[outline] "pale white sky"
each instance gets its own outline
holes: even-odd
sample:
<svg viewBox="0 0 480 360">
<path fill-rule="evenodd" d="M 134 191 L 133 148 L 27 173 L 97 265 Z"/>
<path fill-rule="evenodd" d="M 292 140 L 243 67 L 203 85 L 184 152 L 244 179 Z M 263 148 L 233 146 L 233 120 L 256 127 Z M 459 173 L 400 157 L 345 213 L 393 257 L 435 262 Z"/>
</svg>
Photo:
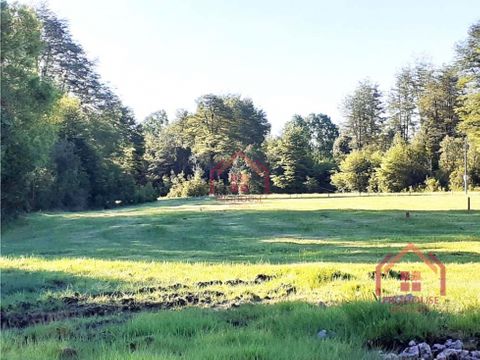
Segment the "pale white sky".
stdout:
<svg viewBox="0 0 480 360">
<path fill-rule="evenodd" d="M 73 35 L 83 46 L 91 58 L 98 58 L 98 70 L 104 80 L 111 84 L 127 106 L 132 107 L 139 121 L 157 109 L 165 109 L 172 119 L 177 108 L 195 109 L 195 99 L 205 93 L 235 93 L 252 98 L 255 104 L 265 110 L 275 133 L 296 113 L 322 112 L 331 116 L 338 124 L 341 120 L 339 106 L 344 96 L 353 90 L 358 81 L 367 77 L 380 84 L 383 91 L 388 90 L 395 72 L 402 66 L 418 57 L 428 56 L 436 65 L 449 62 L 454 54 L 454 43 L 466 37 L 468 27 L 480 18 L 480 0 L 411 0 L 401 1 L 367 0 L 306 1 L 250 0 L 48 0 L 48 4 L 59 16 L 69 20 Z"/>
</svg>

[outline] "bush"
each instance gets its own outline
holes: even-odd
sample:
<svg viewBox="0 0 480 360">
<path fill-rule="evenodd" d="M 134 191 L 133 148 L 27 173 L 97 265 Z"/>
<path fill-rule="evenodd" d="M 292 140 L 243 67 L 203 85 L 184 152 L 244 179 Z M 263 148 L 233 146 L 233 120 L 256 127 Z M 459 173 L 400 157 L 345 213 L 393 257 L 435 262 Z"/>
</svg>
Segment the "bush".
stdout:
<svg viewBox="0 0 480 360">
<path fill-rule="evenodd" d="M 434 192 L 441 191 L 443 190 L 441 186 L 440 181 L 432 177 L 427 177 L 427 179 L 425 181 L 425 191 L 430 192 Z"/>
<path fill-rule="evenodd" d="M 207 182 L 202 177 L 203 171 L 200 172 L 196 170 L 193 177 L 189 178 L 188 180 L 183 183 L 182 197 L 195 197 L 208 195 L 209 190 L 209 186 Z"/>
<path fill-rule="evenodd" d="M 370 184 L 370 180 L 379 164 L 379 157 L 378 155 L 367 150 L 355 150 L 346 156 L 346 157 L 341 163 L 339 172 L 332 175 L 331 180 L 332 184 L 337 187 L 341 191 L 351 191 L 366 192 L 368 189 Z"/>
<path fill-rule="evenodd" d="M 399 192 L 406 189 L 418 187 L 418 185 L 423 184 L 428 174 L 428 164 L 424 156 L 421 151 L 412 145 L 407 144 L 402 138 L 396 138 L 393 145 L 386 153 L 382 161 L 381 166 L 378 170 L 378 175 L 379 187 L 381 191 L 392 192 Z"/>
<path fill-rule="evenodd" d="M 460 168 L 458 168 L 451 172 L 451 173 L 449 177 L 449 186 L 450 190 L 455 191 L 460 191 L 464 189 L 464 171 Z"/>
<path fill-rule="evenodd" d="M 184 173 L 182 172 L 176 176 L 172 174 L 171 181 L 172 185 L 167 195 L 167 197 L 171 198 L 176 197 L 195 197 L 208 195 L 209 189 L 209 185 L 203 177 L 204 171 L 200 168 L 196 168 L 193 176 L 191 176 L 186 179 Z"/>
<path fill-rule="evenodd" d="M 182 193 L 185 181 L 186 182 L 187 181 L 183 172 L 182 172 L 177 175 L 173 174 L 170 177 L 170 187 L 168 192 L 166 196 L 170 198 L 181 197 L 182 197 Z"/>
<path fill-rule="evenodd" d="M 146 182 L 148 183 L 143 186 L 138 186 L 135 193 L 135 202 L 138 203 L 154 201 L 157 199 L 158 195 L 151 182 Z"/>
</svg>

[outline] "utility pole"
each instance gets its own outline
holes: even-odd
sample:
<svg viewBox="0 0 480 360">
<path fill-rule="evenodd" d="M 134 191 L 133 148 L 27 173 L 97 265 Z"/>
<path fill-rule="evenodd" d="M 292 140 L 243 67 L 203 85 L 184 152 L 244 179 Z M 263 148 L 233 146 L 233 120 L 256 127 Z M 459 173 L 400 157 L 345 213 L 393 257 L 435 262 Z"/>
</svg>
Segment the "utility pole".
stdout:
<svg viewBox="0 0 480 360">
<path fill-rule="evenodd" d="M 464 152 L 464 186 L 465 194 L 468 195 L 468 144 L 467 137 L 465 137 Z"/>
</svg>

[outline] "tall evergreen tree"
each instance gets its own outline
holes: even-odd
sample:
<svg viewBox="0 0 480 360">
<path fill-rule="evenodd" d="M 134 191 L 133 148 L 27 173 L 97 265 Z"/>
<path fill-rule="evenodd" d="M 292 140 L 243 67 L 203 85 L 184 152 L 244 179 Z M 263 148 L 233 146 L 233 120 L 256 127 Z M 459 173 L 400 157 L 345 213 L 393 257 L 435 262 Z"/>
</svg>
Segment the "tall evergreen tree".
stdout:
<svg viewBox="0 0 480 360">
<path fill-rule="evenodd" d="M 457 65 L 460 69 L 459 74 L 459 86 L 462 91 L 456 111 L 459 116 L 461 121 L 458 128 L 467 135 L 472 143 L 474 143 L 480 150 L 480 21 L 470 27 L 467 39 L 458 45 L 457 50 Z"/>
<path fill-rule="evenodd" d="M 394 135 L 398 134 L 407 142 L 414 134 L 418 124 L 417 113 L 417 101 L 416 96 L 417 92 L 415 80 L 415 75 L 412 69 L 408 67 L 401 70 L 396 76 L 395 83 L 390 92 L 388 103 L 389 119 L 388 126 Z"/>
<path fill-rule="evenodd" d="M 375 144 L 381 134 L 383 121 L 383 107 L 380 92 L 377 85 L 366 80 L 360 82 L 358 86 L 355 90 L 352 95 L 347 96 L 343 105 L 343 111 L 346 118 L 346 132 L 352 139 L 352 147 L 355 149 L 361 149 L 367 146 Z"/>
<path fill-rule="evenodd" d="M 282 135 L 278 141 L 272 144 L 275 147 L 270 151 L 276 153 L 277 160 L 272 165 L 274 172 L 272 179 L 274 186 L 285 192 L 291 193 L 302 192 L 305 190 L 305 182 L 308 176 L 311 172 L 313 161 L 311 156 L 312 152 L 310 144 L 310 135 L 307 127 L 298 122 L 299 118 L 295 118 L 285 125 Z"/>
<path fill-rule="evenodd" d="M 457 104 L 459 92 L 457 86 L 458 77 L 454 68 L 450 67 L 446 67 L 436 72 L 426 86 L 419 100 L 419 107 L 421 119 L 421 129 L 423 142 L 431 163 L 431 170 L 437 170 L 438 166 L 440 143 L 445 136 L 456 136 L 457 132 L 457 125 L 459 121 L 458 115 L 455 111 Z"/>
</svg>

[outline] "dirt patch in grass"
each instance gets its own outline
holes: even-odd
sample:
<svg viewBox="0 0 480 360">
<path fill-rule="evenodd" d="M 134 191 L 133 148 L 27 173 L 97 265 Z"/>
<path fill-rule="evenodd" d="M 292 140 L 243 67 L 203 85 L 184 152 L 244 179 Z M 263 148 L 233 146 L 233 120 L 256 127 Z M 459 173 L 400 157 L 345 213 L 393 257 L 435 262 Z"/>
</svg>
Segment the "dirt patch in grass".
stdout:
<svg viewBox="0 0 480 360">
<path fill-rule="evenodd" d="M 247 291 L 232 298 L 220 290 L 209 289 L 194 291 L 184 284 L 176 284 L 167 287 L 144 287 L 132 292 L 123 292 L 119 291 L 105 292 L 89 295 L 75 293 L 71 296 L 62 297 L 59 302 L 41 303 L 26 303 L 14 309 L 7 307 L 0 312 L 1 328 L 24 328 L 28 326 L 79 317 L 103 316 L 121 314 L 127 314 L 151 310 L 166 310 L 176 308 L 182 308 L 190 306 L 207 307 L 219 307 L 223 308 L 236 307 L 248 303 L 257 303 L 274 299 L 284 298 L 296 292 L 296 288 L 289 284 L 281 284 L 276 288 L 269 291 L 267 295 L 261 296 L 251 291 Z M 274 277 L 261 274 L 249 283 L 255 283 L 268 281 Z M 147 299 L 135 297 L 146 293 L 155 295 Z M 238 279 L 228 281 L 238 285 L 245 281 Z M 210 281 L 208 285 L 217 285 L 220 281 Z M 43 308 L 49 310 L 38 310 Z"/>
<path fill-rule="evenodd" d="M 390 269 L 387 273 L 383 272 L 381 274 L 382 279 L 390 278 L 393 279 L 401 280 L 401 273 Z M 375 279 L 376 275 L 376 273 L 377 272 L 373 271 L 369 273 L 368 272 L 369 278 L 374 279 Z"/>
<path fill-rule="evenodd" d="M 261 284 L 265 282 L 270 281 L 276 277 L 275 275 L 258 274 L 253 281 L 247 281 L 240 279 L 235 279 L 223 281 L 219 280 L 214 280 L 202 282 L 197 282 L 197 286 L 201 288 L 214 285 L 226 285 L 231 286 L 246 285 L 250 285 Z"/>
</svg>

